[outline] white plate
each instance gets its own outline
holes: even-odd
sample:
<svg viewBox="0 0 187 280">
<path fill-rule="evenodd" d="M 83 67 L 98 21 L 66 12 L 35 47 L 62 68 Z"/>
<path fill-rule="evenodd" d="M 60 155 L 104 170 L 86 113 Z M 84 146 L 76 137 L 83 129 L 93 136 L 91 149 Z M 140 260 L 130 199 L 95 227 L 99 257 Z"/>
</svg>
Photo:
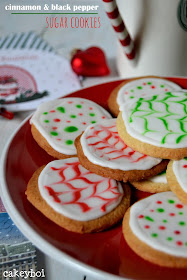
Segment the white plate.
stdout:
<svg viewBox="0 0 187 280">
<path fill-rule="evenodd" d="M 1 105 L 8 110 L 15 112 L 18 111 L 25 111 L 34 109 L 42 102 L 61 97 L 73 91 L 80 89 L 80 83 L 78 78 L 71 68 L 70 64 L 68 60 L 55 54 L 48 52 L 28 50 L 10 50 L 8 51 L 0 51 L 0 77 L 7 76 L 11 76 L 17 81 L 13 83 L 9 86 L 16 88 L 16 84 L 19 89 L 15 95 L 15 93 L 5 97 L 1 96 L 0 95 L 0 99 L 10 100 L 10 99 L 20 95 L 21 89 L 30 89 L 34 91 L 39 92 L 47 91 L 48 95 L 38 99 L 19 103 L 15 103 L 6 105 Z"/>
</svg>

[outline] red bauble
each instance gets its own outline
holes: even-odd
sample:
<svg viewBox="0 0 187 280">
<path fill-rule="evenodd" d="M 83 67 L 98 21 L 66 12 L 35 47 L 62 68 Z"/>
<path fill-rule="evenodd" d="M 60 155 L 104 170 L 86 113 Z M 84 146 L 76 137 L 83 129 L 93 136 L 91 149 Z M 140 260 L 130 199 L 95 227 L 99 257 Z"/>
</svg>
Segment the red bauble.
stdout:
<svg viewBox="0 0 187 280">
<path fill-rule="evenodd" d="M 10 120 L 14 118 L 14 114 L 13 113 L 8 111 L 4 108 L 0 108 L 0 116 L 4 117 L 5 118 L 10 119 Z"/>
<path fill-rule="evenodd" d="M 78 75 L 90 77 L 97 76 L 104 76 L 109 74 L 110 72 L 109 68 L 108 68 L 104 52 L 100 48 L 96 47 L 91 47 L 85 50 L 80 50 L 80 49 L 75 51 L 71 59 L 71 65 L 74 72 Z"/>
</svg>

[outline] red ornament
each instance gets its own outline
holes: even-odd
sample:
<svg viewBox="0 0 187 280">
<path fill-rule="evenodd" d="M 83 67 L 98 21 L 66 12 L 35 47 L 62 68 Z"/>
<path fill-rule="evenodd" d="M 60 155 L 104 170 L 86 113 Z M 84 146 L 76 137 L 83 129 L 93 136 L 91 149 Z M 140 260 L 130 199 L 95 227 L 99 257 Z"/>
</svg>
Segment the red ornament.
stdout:
<svg viewBox="0 0 187 280">
<path fill-rule="evenodd" d="M 109 74 L 110 72 L 109 68 L 108 68 L 104 52 L 100 48 L 96 47 L 91 47 L 85 50 L 80 50 L 80 49 L 75 51 L 71 59 L 71 65 L 74 72 L 78 75 L 90 77 L 95 76 L 104 76 Z"/>
<path fill-rule="evenodd" d="M 13 119 L 14 115 L 13 113 L 8 111 L 4 108 L 0 108 L 0 116 L 5 117 L 3 118 L 11 119 L 9 120 Z"/>
</svg>

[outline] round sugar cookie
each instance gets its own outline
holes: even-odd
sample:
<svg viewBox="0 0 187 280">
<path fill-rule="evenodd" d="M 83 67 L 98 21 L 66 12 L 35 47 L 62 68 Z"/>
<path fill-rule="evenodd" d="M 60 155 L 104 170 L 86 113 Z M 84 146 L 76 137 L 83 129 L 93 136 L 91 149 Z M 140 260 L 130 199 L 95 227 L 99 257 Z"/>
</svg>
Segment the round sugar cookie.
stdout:
<svg viewBox="0 0 187 280">
<path fill-rule="evenodd" d="M 182 159 L 177 161 L 170 161 L 167 168 L 166 174 L 169 186 L 170 186 L 171 191 L 175 193 L 178 198 L 185 204 L 187 204 L 187 158 Z"/>
<path fill-rule="evenodd" d="M 117 116 L 119 112 L 119 108 L 123 103 L 136 97 L 143 97 L 147 95 L 150 95 L 161 94 L 161 93 L 175 90 L 179 90 L 182 88 L 175 83 L 163 78 L 154 76 L 144 76 L 146 77 L 141 77 L 128 80 L 122 83 L 116 88 L 112 91 L 108 100 L 108 105 L 110 110 L 113 115 L 117 117 Z"/>
<path fill-rule="evenodd" d="M 148 261 L 161 266 L 181 268 L 187 268 L 187 206 L 186 206 L 180 202 L 176 195 L 171 192 L 162 192 L 164 193 L 155 194 L 139 201 L 131 206 L 126 213 L 123 220 L 123 235 L 131 249 L 141 257 Z"/>
<path fill-rule="evenodd" d="M 168 159 L 180 159 L 187 156 L 187 132 L 186 111 L 187 91 L 181 91 L 167 92 L 159 95 L 149 96 L 139 98 L 134 98 L 133 101 L 124 103 L 120 108 L 121 111 L 118 117 L 117 126 L 118 132 L 121 138 L 125 141 L 127 145 L 140 152 L 151 156 Z"/>
<path fill-rule="evenodd" d="M 125 182 L 130 181 L 137 181 L 154 176 L 162 171 L 166 168 L 168 161 L 155 158 L 140 153 L 135 151 L 131 148 L 126 145 L 121 139 L 118 134 L 116 124 L 116 119 L 109 119 L 93 125 L 88 126 L 82 135 L 78 137 L 75 141 L 75 145 L 77 149 L 77 154 L 82 165 L 89 170 L 93 172 L 102 176 L 112 178 L 116 180 Z"/>
<path fill-rule="evenodd" d="M 170 188 L 167 182 L 166 173 L 165 169 L 164 171 L 157 175 L 152 177 L 147 180 L 143 180 L 136 182 L 131 182 L 132 185 L 137 189 L 141 191 L 153 193 L 157 193 L 161 192 L 170 191 Z"/>
<path fill-rule="evenodd" d="M 107 118 L 111 118 L 110 114 L 103 108 L 96 103 L 86 99 L 80 98 L 64 98 L 55 100 L 41 104 L 32 117 L 30 122 L 31 124 L 31 131 L 34 138 L 39 145 L 48 153 L 54 157 L 60 159 L 65 158 L 76 155 L 76 150 L 74 145 L 74 141 L 76 137 L 82 133 L 88 125 L 95 123 L 103 119 Z"/>
<path fill-rule="evenodd" d="M 101 231 L 110 227 L 119 222 L 123 217 L 126 210 L 130 204 L 130 187 L 126 184 L 123 185 L 117 181 L 99 176 L 83 168 L 76 157 L 72 157 L 65 159 L 53 161 L 37 170 L 33 175 L 28 184 L 26 192 L 27 198 L 35 207 L 51 220 L 60 226 L 70 231 L 81 233 L 96 232 Z"/>
</svg>

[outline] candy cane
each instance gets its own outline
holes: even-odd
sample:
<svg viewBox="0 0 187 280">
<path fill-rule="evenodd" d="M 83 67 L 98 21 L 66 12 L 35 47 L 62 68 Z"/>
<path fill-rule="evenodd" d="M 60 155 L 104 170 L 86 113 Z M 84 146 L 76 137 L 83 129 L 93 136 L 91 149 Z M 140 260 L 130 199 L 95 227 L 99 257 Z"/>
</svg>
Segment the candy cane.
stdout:
<svg viewBox="0 0 187 280">
<path fill-rule="evenodd" d="M 119 12 L 116 2 L 116 0 L 103 0 L 104 4 L 104 7 L 107 14 L 116 33 L 124 51 L 128 59 L 133 60 L 135 57 L 135 53 L 136 55 L 134 44 L 126 28 L 123 20 Z"/>
</svg>

